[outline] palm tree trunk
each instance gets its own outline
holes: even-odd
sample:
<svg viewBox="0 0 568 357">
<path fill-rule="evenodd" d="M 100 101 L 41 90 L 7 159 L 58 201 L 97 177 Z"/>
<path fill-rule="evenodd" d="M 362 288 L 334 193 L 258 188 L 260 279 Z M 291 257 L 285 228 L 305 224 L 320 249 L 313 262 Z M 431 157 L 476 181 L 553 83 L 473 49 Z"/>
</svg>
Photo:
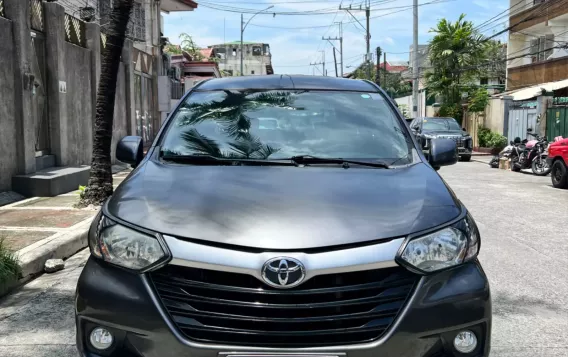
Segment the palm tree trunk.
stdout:
<svg viewBox="0 0 568 357">
<path fill-rule="evenodd" d="M 110 15 L 110 22 L 108 28 L 106 47 L 103 52 L 101 62 L 101 75 L 97 94 L 95 123 L 94 124 L 92 162 L 88 184 L 81 196 L 81 205 L 87 205 L 91 204 L 100 205 L 113 193 L 111 161 L 111 147 L 116 88 L 117 79 L 121 55 L 128 23 L 133 6 L 133 0 L 113 0 L 114 5 Z"/>
</svg>

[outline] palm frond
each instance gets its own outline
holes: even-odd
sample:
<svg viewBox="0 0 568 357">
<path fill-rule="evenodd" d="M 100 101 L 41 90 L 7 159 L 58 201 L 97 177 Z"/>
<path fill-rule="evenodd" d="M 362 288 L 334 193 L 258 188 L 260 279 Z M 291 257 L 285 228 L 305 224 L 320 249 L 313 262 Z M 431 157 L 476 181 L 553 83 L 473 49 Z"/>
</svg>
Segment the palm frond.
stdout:
<svg viewBox="0 0 568 357">
<path fill-rule="evenodd" d="M 192 154 L 203 154 L 210 155 L 216 157 L 222 157 L 221 151 L 216 141 L 205 136 L 199 133 L 196 129 L 192 128 L 182 133 L 181 137 L 184 142 L 185 146 L 188 150 L 192 151 Z"/>
</svg>

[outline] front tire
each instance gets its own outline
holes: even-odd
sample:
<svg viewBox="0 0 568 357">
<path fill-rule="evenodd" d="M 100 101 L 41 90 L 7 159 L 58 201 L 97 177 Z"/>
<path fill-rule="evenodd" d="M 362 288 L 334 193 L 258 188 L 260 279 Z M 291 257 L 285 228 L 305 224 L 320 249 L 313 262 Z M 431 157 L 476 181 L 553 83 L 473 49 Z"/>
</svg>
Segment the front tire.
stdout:
<svg viewBox="0 0 568 357">
<path fill-rule="evenodd" d="M 471 161 L 471 155 L 462 155 L 459 157 L 460 161 L 464 162 L 468 162 Z"/>
<path fill-rule="evenodd" d="M 551 168 L 546 164 L 546 160 L 542 158 L 537 159 L 533 160 L 531 167 L 533 174 L 534 174 L 538 176 L 546 176 L 551 172 Z"/>
<path fill-rule="evenodd" d="M 568 188 L 568 169 L 565 164 L 562 160 L 558 160 L 554 162 L 551 171 L 552 185 L 556 188 L 564 189 Z"/>
</svg>

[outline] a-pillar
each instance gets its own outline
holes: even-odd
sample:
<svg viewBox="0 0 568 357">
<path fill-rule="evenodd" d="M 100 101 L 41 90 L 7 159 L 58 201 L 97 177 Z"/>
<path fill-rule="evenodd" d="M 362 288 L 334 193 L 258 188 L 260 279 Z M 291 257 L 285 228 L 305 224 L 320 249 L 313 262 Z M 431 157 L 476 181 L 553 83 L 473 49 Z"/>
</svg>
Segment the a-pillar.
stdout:
<svg viewBox="0 0 568 357">
<path fill-rule="evenodd" d="M 17 171 L 21 174 L 29 174 L 36 171 L 35 158 L 35 148 L 36 136 L 35 119 L 33 112 L 32 98 L 35 79 L 31 68 L 33 56 L 31 36 L 31 29 L 30 6 L 28 1 L 16 0 L 4 0 L 5 16 L 12 21 L 12 25 L 14 57 L 14 64 L 13 69 L 15 81 L 15 115 L 16 131 L 17 153 L 16 157 L 17 163 Z"/>
<path fill-rule="evenodd" d="M 66 50 L 64 21 L 65 15 L 65 11 L 64 7 L 56 3 L 48 2 L 44 2 L 44 15 L 45 21 L 46 45 L 47 88 L 49 94 L 48 115 L 49 113 L 50 133 L 51 151 L 55 158 L 57 166 L 64 166 L 68 164 L 68 122 L 66 85 L 65 56 Z"/>
</svg>

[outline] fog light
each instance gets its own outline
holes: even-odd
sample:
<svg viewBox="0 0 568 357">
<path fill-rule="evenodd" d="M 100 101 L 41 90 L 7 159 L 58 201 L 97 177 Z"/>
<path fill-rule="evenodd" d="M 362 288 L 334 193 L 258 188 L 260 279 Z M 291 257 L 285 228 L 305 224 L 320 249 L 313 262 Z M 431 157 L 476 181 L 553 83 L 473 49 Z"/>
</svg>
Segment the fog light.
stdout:
<svg viewBox="0 0 568 357">
<path fill-rule="evenodd" d="M 112 345 L 113 341 L 113 337 L 111 333 L 107 330 L 101 327 L 96 327 L 98 328 L 93 329 L 90 335 L 90 342 L 92 346 L 99 350 L 103 350 L 107 349 Z"/>
<path fill-rule="evenodd" d="M 458 333 L 454 339 L 454 346 L 457 351 L 461 353 L 469 353 L 475 350 L 477 346 L 477 337 L 473 332 L 465 330 L 467 331 L 462 331 Z"/>
</svg>

